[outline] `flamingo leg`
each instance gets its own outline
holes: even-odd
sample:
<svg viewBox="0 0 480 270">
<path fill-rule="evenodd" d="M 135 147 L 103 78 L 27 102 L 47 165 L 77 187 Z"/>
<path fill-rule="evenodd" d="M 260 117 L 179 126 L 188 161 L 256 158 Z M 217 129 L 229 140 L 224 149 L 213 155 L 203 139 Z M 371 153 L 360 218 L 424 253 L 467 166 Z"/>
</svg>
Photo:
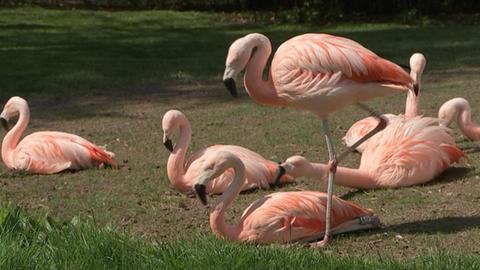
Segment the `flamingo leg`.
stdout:
<svg viewBox="0 0 480 270">
<path fill-rule="evenodd" d="M 327 116 L 322 117 L 324 131 L 329 155 L 329 168 L 327 192 L 327 205 L 325 222 L 326 222 L 324 238 L 320 241 L 310 246 L 315 248 L 320 247 L 325 247 L 327 244 L 331 235 L 332 211 L 332 201 L 334 180 L 337 167 L 339 162 L 345 158 L 348 154 L 354 151 L 359 145 L 373 136 L 385 128 L 388 122 L 377 112 L 362 103 L 355 104 L 362 109 L 370 113 L 370 115 L 379 119 L 379 124 L 372 130 L 347 149 L 347 150 L 341 153 L 337 159 L 336 154 L 333 144 L 329 126 Z"/>
<path fill-rule="evenodd" d="M 329 155 L 329 172 L 328 176 L 327 199 L 326 219 L 325 233 L 323 239 L 315 244 L 315 245 L 311 247 L 322 247 L 326 246 L 328 242 L 331 235 L 332 213 L 332 205 L 333 187 L 336 170 L 338 164 L 334 147 L 329 127 L 328 120 L 325 115 L 322 120 L 323 122 L 323 127 Z"/>
<path fill-rule="evenodd" d="M 369 132 L 363 137 L 356 142 L 339 155 L 337 159 L 337 163 L 344 159 L 348 154 L 355 151 L 358 146 L 385 128 L 387 125 L 387 120 L 380 114 L 374 110 L 362 103 L 358 102 L 356 105 L 360 108 L 366 111 L 372 116 L 380 120 L 376 127 Z"/>
</svg>

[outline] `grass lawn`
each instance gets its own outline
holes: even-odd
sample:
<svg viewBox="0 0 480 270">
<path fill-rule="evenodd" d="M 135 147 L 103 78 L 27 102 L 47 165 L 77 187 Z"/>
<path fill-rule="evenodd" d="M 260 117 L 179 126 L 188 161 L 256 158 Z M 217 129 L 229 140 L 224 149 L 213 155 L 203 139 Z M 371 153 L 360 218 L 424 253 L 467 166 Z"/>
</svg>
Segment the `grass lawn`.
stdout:
<svg viewBox="0 0 480 270">
<path fill-rule="evenodd" d="M 319 119 L 310 113 L 257 105 L 245 94 L 233 101 L 221 83 L 226 51 L 233 40 L 249 32 L 261 32 L 270 37 L 275 48 L 284 40 L 303 32 L 325 32 L 352 38 L 386 58 L 405 63 L 413 52 L 422 51 L 428 60 L 422 95 L 422 110 L 425 115 L 435 116 L 440 105 L 449 98 L 462 96 L 471 101 L 473 117 L 480 121 L 480 110 L 475 105 L 480 103 L 480 29 L 477 25 L 439 24 L 413 26 L 390 23 L 380 24 L 345 24 L 326 26 L 284 25 L 253 25 L 233 23 L 224 15 L 188 12 L 183 13 L 164 11 L 130 12 L 61 11 L 30 8 L 0 10 L 0 96 L 3 101 L 15 94 L 27 98 L 31 106 L 32 120 L 27 133 L 42 130 L 59 130 L 77 134 L 101 145 L 105 144 L 115 153 L 122 166 L 120 170 L 93 170 L 44 176 L 10 173 L 2 166 L 0 177 L 0 203 L 13 202 L 33 213 L 48 213 L 57 219 L 68 220 L 75 216 L 92 219 L 98 227 L 111 226 L 135 236 L 135 240 L 123 240 L 126 236 L 85 229 L 90 236 L 100 235 L 131 246 L 122 254 L 138 254 L 139 268 L 142 258 L 156 266 L 155 258 L 170 254 L 176 263 L 180 254 L 194 260 L 183 266 L 232 263 L 208 258 L 212 256 L 229 256 L 234 263 L 246 268 L 256 262 L 269 267 L 261 258 L 276 258 L 271 265 L 283 266 L 291 260 L 310 267 L 331 263 L 342 269 L 344 260 L 355 265 L 375 268 L 387 258 L 414 260 L 421 267 L 429 267 L 428 262 L 450 260 L 452 268 L 464 259 L 469 262 L 480 253 L 480 216 L 479 145 L 462 137 L 454 128 L 458 144 L 469 154 L 469 161 L 448 170 L 429 184 L 407 188 L 369 191 L 336 188 L 336 194 L 374 210 L 389 226 L 381 230 L 338 236 L 325 251 L 306 251 L 300 248 L 261 247 L 232 244 L 199 235 L 211 235 L 206 209 L 199 202 L 171 189 L 165 171 L 168 154 L 162 144 L 161 118 L 171 108 L 181 109 L 190 119 L 194 134 L 189 153 L 211 144 L 238 144 L 252 149 L 273 160 L 281 161 L 294 154 L 301 154 L 314 161 L 326 162 L 327 156 Z M 340 139 L 351 124 L 366 115 L 354 108 L 348 108 L 330 116 L 337 147 L 341 148 Z M 405 95 L 397 95 L 369 102 L 382 112 L 397 113 L 403 112 Z M 239 197 L 228 216 L 233 222 L 252 201 L 271 192 L 259 190 Z M 68 228 L 57 234 L 60 240 L 53 242 L 59 255 L 65 250 L 63 262 L 75 264 L 79 258 L 67 258 L 71 252 L 62 234 L 74 234 Z M 299 179 L 297 184 L 288 186 L 285 190 L 319 189 L 319 181 L 314 179 Z M 16 245 L 17 237 L 2 233 L 0 245 Z M 358 167 L 359 155 L 351 155 L 342 166 Z M 19 247 L 4 254 L 23 254 L 31 251 Z M 340 262 L 327 254 L 342 255 Z M 40 257 L 49 256 L 39 249 Z M 161 243 L 155 248 L 150 243 Z"/>
<path fill-rule="evenodd" d="M 286 248 L 278 245 L 259 247 L 251 245 L 231 243 L 216 239 L 212 236 L 204 236 L 197 234 L 188 241 L 175 241 L 147 243 L 137 238 L 115 232 L 110 229 L 98 229 L 74 216 L 70 222 L 58 223 L 46 216 L 39 218 L 33 218 L 17 208 L 7 207 L 0 209 L 0 268 L 6 269 L 201 269 L 358 269 L 478 269 L 480 265 L 478 259 L 473 255 L 445 252 L 434 254 L 422 254 L 410 261 L 403 262 L 389 258 L 378 259 L 343 256 L 338 257 L 329 255 L 320 250 L 311 250 L 296 246 Z"/>
</svg>

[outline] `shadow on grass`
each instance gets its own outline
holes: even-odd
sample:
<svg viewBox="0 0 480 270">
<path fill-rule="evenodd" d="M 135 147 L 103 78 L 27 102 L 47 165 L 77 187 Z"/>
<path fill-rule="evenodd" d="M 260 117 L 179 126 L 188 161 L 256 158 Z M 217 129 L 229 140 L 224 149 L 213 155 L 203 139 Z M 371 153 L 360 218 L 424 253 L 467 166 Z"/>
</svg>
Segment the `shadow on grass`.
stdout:
<svg viewBox="0 0 480 270">
<path fill-rule="evenodd" d="M 185 93 L 168 87 L 158 87 L 162 81 L 194 81 L 218 78 L 219 84 L 228 47 L 235 39 L 249 32 L 262 32 L 272 40 L 274 50 L 283 42 L 289 38 L 305 32 L 324 32 L 341 35 L 356 40 L 384 57 L 400 63 L 407 63 L 410 55 L 416 51 L 422 51 L 429 60 L 429 68 L 448 68 L 478 66 L 480 62 L 480 40 L 477 27 L 457 25 L 415 27 L 395 25 L 383 26 L 370 25 L 345 27 L 340 25 L 332 27 L 298 26 L 287 27 L 279 25 L 271 27 L 248 25 L 233 25 L 219 20 L 213 15 L 192 13 L 170 12 L 117 13 L 86 11 L 82 12 L 34 9 L 24 13 L 20 8 L 16 16 L 5 17 L 0 23 L 0 73 L 3 77 L 0 81 L 1 97 L 14 95 L 28 96 L 35 93 L 78 96 L 95 94 L 101 89 L 113 96 L 129 99 L 138 95 L 147 95 L 153 91 L 143 92 L 142 88 L 153 86 L 167 98 Z M 222 93 L 214 97 L 223 97 Z"/>
<path fill-rule="evenodd" d="M 480 227 L 480 216 L 472 216 L 468 217 L 446 217 L 435 219 L 431 219 L 419 221 L 408 222 L 399 224 L 391 225 L 383 229 L 383 231 L 390 232 L 394 232 L 404 234 L 413 234 L 422 233 L 426 234 L 447 233 L 453 233 Z"/>
<path fill-rule="evenodd" d="M 464 152 L 468 154 L 476 153 L 480 152 L 480 145 L 471 145 L 467 146 L 461 147 L 459 148 Z"/>
</svg>

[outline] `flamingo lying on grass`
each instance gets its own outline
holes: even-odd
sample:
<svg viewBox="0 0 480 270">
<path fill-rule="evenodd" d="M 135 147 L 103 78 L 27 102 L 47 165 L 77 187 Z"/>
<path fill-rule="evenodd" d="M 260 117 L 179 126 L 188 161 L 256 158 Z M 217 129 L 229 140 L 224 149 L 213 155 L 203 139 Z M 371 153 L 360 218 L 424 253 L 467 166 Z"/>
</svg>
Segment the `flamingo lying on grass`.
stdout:
<svg viewBox="0 0 480 270">
<path fill-rule="evenodd" d="M 169 110 L 163 117 L 162 125 L 164 134 L 163 139 L 164 145 L 171 153 L 168 159 L 167 168 L 168 177 L 172 185 L 177 189 L 183 192 L 193 192 L 193 184 L 201 172 L 201 168 L 208 157 L 222 150 L 230 151 L 238 156 L 244 162 L 246 169 L 247 180 L 240 190 L 246 190 L 258 187 L 265 189 L 269 188 L 277 169 L 278 163 L 265 159 L 260 155 L 248 149 L 239 146 L 231 145 L 216 145 L 194 152 L 185 165 L 185 156 L 191 140 L 191 126 L 188 120 L 184 114 L 177 110 Z M 233 171 L 229 170 L 219 176 L 207 186 L 207 193 L 223 193 L 233 180 Z M 174 148 L 172 143 L 171 138 L 178 130 L 180 133 L 178 141 Z M 294 180 L 290 175 L 286 175 L 279 180 L 282 183 L 293 182 Z"/>
<path fill-rule="evenodd" d="M 452 122 L 456 122 L 459 128 L 463 134 L 472 140 L 476 141 L 480 139 L 480 126 L 471 120 L 471 108 L 469 103 L 466 99 L 462 98 L 454 98 L 444 103 L 439 110 L 438 115 L 439 120 L 440 118 L 440 124 L 445 126 L 449 126 Z"/>
<path fill-rule="evenodd" d="M 224 237 L 228 240 L 263 244 L 278 243 L 307 242 L 316 240 L 324 236 L 325 228 L 326 193 L 310 191 L 280 192 L 270 194 L 252 203 L 243 213 L 238 224 L 232 226 L 225 223 L 224 215 L 226 210 L 232 203 L 238 195 L 245 183 L 245 167 L 240 158 L 230 152 L 220 151 L 208 157 L 202 165 L 194 188 L 203 204 L 208 204 L 205 191 L 207 183 L 228 170 L 233 169 L 234 179 L 228 188 L 216 201 L 210 209 L 210 225 L 213 232 L 218 236 Z M 381 226 L 380 220 L 374 215 L 372 211 L 333 196 L 333 205 L 332 209 L 333 219 L 331 234 L 335 234 L 366 229 L 377 228 Z M 315 242 L 310 246 L 316 246 Z"/>
<path fill-rule="evenodd" d="M 466 155 L 455 145 L 455 140 L 449 133 L 447 128 L 438 125 L 438 119 L 420 116 L 406 120 L 400 117 L 393 118 L 389 124 L 382 132 L 375 135 L 366 142 L 359 169 L 337 167 L 336 184 L 349 187 L 363 189 L 385 188 L 415 185 L 428 182 Z M 277 176 L 281 176 L 284 171 L 295 177 L 306 176 L 324 179 L 328 172 L 328 166 L 320 163 L 312 163 L 300 156 L 292 156 L 280 165 Z"/>
<path fill-rule="evenodd" d="M 417 87 L 411 77 L 399 66 L 378 56 L 355 41 L 340 37 L 324 34 L 306 34 L 295 37 L 283 43 L 273 57 L 268 79 L 263 81 L 263 72 L 272 50 L 270 41 L 265 35 L 253 33 L 236 40 L 229 48 L 223 80 L 224 83 L 233 96 L 237 96 L 235 81 L 236 76 L 245 69 L 244 83 L 247 93 L 257 102 L 268 105 L 285 106 L 314 112 L 322 118 L 329 155 L 329 172 L 326 229 L 324 240 L 317 246 L 323 246 L 328 243 L 330 232 L 331 216 L 331 201 L 333 190 L 333 181 L 337 164 L 352 150 L 386 126 L 386 120 L 359 102 L 401 91 L 410 91 L 414 92 Z M 380 120 L 379 125 L 337 157 L 334 150 L 328 124 L 327 115 L 344 107 L 352 104 L 356 104 Z"/>
<path fill-rule="evenodd" d="M 2 145 L 2 158 L 6 166 L 10 169 L 41 174 L 53 174 L 65 170 L 76 170 L 85 169 L 91 167 L 102 167 L 107 164 L 117 169 L 117 163 L 114 159 L 114 154 L 108 151 L 103 147 L 98 146 L 76 135 L 60 132 L 48 131 L 40 132 L 36 132 L 27 136 L 19 142 L 21 136 L 28 125 L 30 118 L 30 111 L 27 103 L 23 98 L 17 97 L 12 97 L 7 102 L 0 116 L 1 122 L 4 128 L 8 131 L 3 140 Z M 17 115 L 19 116 L 18 120 L 14 127 L 9 131 L 8 120 Z"/>
<path fill-rule="evenodd" d="M 423 54 L 419 53 L 414 53 L 410 59 L 410 75 L 415 84 L 418 86 L 416 95 L 409 91 L 407 95 L 405 110 L 405 115 L 383 114 L 382 116 L 386 118 L 390 121 L 395 117 L 404 117 L 407 119 L 420 115 L 419 102 L 421 90 L 421 78 L 426 64 L 426 60 Z M 353 124 L 346 133 L 342 140 L 346 146 L 350 146 L 366 135 L 367 133 L 378 125 L 378 119 L 371 117 L 367 117 Z M 359 152 L 363 152 L 366 144 L 361 144 L 355 149 Z"/>
</svg>

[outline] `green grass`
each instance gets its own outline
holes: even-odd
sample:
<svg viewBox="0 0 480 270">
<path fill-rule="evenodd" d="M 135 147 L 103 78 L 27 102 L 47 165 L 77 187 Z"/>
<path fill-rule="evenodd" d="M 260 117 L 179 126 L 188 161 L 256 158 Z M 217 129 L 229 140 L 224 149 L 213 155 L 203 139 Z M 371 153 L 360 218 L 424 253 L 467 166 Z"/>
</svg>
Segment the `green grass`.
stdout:
<svg viewBox="0 0 480 270">
<path fill-rule="evenodd" d="M 75 11 L 46 10 L 37 8 L 0 9 L 0 82 L 1 96 L 6 97 L 20 91 L 26 93 L 89 94 L 100 88 L 116 92 L 118 88 L 131 87 L 164 81 L 189 81 L 209 79 L 218 80 L 222 73 L 226 51 L 232 41 L 248 32 L 262 32 L 270 37 L 275 49 L 282 42 L 292 36 L 306 32 L 323 32 L 347 36 L 360 42 L 380 55 L 405 64 L 412 52 L 423 51 L 429 60 L 429 69 L 452 69 L 476 66 L 480 59 L 480 30 L 477 25 L 438 24 L 419 27 L 393 23 L 371 24 L 343 24 L 328 26 L 284 25 L 240 25 L 229 22 L 228 16 L 191 12 L 152 11 L 134 12 Z"/>
<path fill-rule="evenodd" d="M 407 262 L 401 262 L 391 258 L 374 259 L 370 258 L 359 258 L 347 256 L 337 257 L 329 256 L 318 250 L 311 250 L 296 246 L 286 248 L 278 246 L 258 247 L 251 245 L 229 243 L 221 240 L 195 234 L 190 241 L 177 241 L 148 243 L 111 229 L 97 229 L 89 222 L 81 222 L 77 216 L 69 222 L 59 223 L 46 216 L 34 218 L 26 214 L 19 207 L 0 208 L 0 269 L 7 269 L 281 269 L 426 269 L 480 269 L 480 261 L 478 257 L 445 252 L 421 255 Z"/>
<path fill-rule="evenodd" d="M 290 37 L 308 31 L 333 33 L 355 39 L 384 57 L 406 63 L 411 53 L 421 51 L 427 56 L 428 62 L 422 92 L 422 113 L 433 117 L 443 102 L 456 96 L 467 97 L 472 104 L 480 104 L 480 36 L 478 25 L 436 24 L 420 26 L 393 23 L 371 24 L 343 24 L 324 26 L 288 25 L 256 25 L 233 23 L 226 15 L 205 13 L 160 11 L 138 12 L 75 11 L 22 8 L 0 10 L 0 99 L 19 94 L 29 100 L 32 118 L 26 133 L 42 130 L 56 130 L 75 133 L 115 152 L 122 168 L 118 170 L 89 170 L 45 176 L 11 173 L 2 165 L 0 176 L 0 203 L 10 202 L 38 215 L 46 212 L 57 220 L 70 220 L 76 216 L 84 220 L 95 220 L 96 229 L 89 225 L 73 226 L 68 224 L 47 232 L 49 241 L 24 245 L 15 233 L 2 233 L 0 243 L 13 248 L 0 248 L 0 259 L 34 263 L 37 258 L 49 268 L 52 263 L 93 266 L 111 268 L 120 267 L 125 253 L 132 258 L 131 269 L 159 265 L 155 258 L 166 256 L 166 265 L 194 266 L 239 264 L 238 268 L 257 265 L 267 267 L 299 264 L 312 267 L 323 265 L 341 268 L 377 267 L 383 264 L 404 267 L 394 260 L 407 261 L 405 267 L 428 268 L 430 262 L 439 269 L 444 264 L 450 268 L 473 267 L 473 257 L 480 255 L 480 214 L 478 206 L 480 202 L 480 154 L 475 143 L 464 139 L 454 127 L 454 133 L 460 146 L 469 151 L 469 161 L 447 171 L 428 184 L 407 188 L 367 191 L 335 188 L 336 194 L 373 210 L 388 226 L 381 230 L 343 235 L 335 238 L 329 247 L 321 251 L 311 251 L 300 248 L 258 247 L 213 240 L 208 222 L 207 210 L 198 202 L 172 189 L 165 173 L 168 154 L 162 144 L 161 118 L 166 111 L 173 108 L 182 110 L 192 122 L 193 138 L 188 155 L 205 146 L 221 143 L 245 146 L 273 160 L 281 161 L 294 154 L 301 154 L 315 162 L 326 162 L 327 156 L 320 120 L 312 114 L 288 109 L 259 106 L 244 94 L 234 101 L 221 84 L 225 55 L 231 41 L 249 32 L 263 32 L 271 38 L 274 48 Z M 330 116 L 337 149 L 341 149 L 340 139 L 353 122 L 366 115 L 352 107 Z M 238 197 L 227 216 L 228 221 L 234 221 L 251 202 L 273 191 L 258 190 Z M 396 95 L 368 102 L 381 112 L 400 113 L 404 107 L 404 95 Z M 299 179 L 297 184 L 285 187 L 284 190 L 320 189 L 317 179 Z M 351 155 L 340 165 L 354 167 L 359 165 L 359 155 Z M 84 238 L 99 242 L 86 245 L 77 239 L 84 232 Z M 473 106 L 472 114 L 479 123 L 480 108 Z M 227 256 L 230 260 L 211 259 L 212 254 Z M 101 228 L 117 228 L 131 236 Z M 74 256 L 76 248 L 83 249 L 81 257 Z"/>
</svg>

